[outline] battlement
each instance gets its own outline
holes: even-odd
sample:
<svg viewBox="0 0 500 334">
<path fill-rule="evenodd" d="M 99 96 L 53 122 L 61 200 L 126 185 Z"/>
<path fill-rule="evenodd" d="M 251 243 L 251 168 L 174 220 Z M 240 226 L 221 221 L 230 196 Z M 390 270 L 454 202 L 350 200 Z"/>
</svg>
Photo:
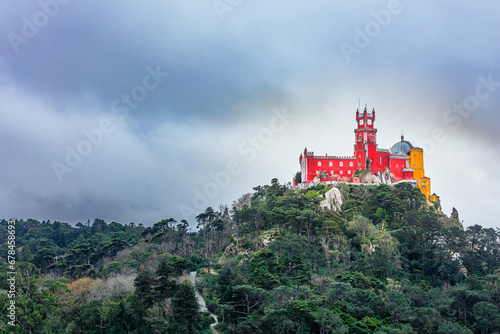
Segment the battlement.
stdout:
<svg viewBox="0 0 500 334">
<path fill-rule="evenodd" d="M 372 118 L 374 117 L 374 113 L 370 112 L 366 112 L 366 117 L 368 118 Z M 359 113 L 359 117 L 358 115 L 357 118 L 360 119 L 364 118 L 365 114 L 363 113 Z"/>
<path fill-rule="evenodd" d="M 315 159 L 327 159 L 329 160 L 333 159 L 344 160 L 349 160 L 349 159 L 353 160 L 357 159 L 353 156 L 331 156 L 325 155 L 327 156 L 314 156 Z"/>
</svg>

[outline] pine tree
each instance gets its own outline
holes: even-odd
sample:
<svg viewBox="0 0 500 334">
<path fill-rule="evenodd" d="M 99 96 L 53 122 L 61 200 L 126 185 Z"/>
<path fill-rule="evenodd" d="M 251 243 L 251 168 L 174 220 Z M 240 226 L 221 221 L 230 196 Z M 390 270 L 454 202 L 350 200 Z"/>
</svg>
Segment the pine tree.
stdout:
<svg viewBox="0 0 500 334">
<path fill-rule="evenodd" d="M 199 308 L 197 300 L 193 286 L 187 282 L 183 282 L 183 283 L 179 285 L 177 291 L 174 296 L 172 300 L 172 307 L 173 315 L 175 319 L 177 327 L 179 333 L 194 333 L 194 326 L 198 319 L 198 308 Z"/>
<path fill-rule="evenodd" d="M 136 289 L 135 293 L 138 298 L 146 308 L 151 307 L 154 301 L 154 297 L 155 293 L 152 284 L 154 281 L 154 276 L 150 271 L 146 270 L 142 270 L 137 276 L 134 281 L 134 285 Z"/>
<path fill-rule="evenodd" d="M 176 282 L 171 279 L 173 270 L 171 266 L 166 259 L 162 259 L 159 264 L 159 266 L 156 273 L 158 277 L 158 283 L 157 290 L 159 299 L 169 298 L 173 296 L 177 290 L 177 286 Z"/>
</svg>

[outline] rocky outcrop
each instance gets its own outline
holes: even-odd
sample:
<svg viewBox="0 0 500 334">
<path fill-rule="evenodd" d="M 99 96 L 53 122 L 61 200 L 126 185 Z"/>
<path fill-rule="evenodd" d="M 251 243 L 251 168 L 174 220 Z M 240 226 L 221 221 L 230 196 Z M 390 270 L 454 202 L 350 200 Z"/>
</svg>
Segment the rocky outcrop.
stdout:
<svg viewBox="0 0 500 334">
<path fill-rule="evenodd" d="M 376 175 L 380 180 L 380 183 L 383 184 L 392 184 L 396 182 L 394 174 L 391 172 L 390 171 L 388 167 L 385 167 L 385 168 L 384 172 L 376 172 L 375 176 Z"/>
<path fill-rule="evenodd" d="M 328 172 L 324 171 L 322 171 L 320 172 L 320 176 L 321 178 L 325 178 L 329 177 L 329 176 Z"/>
<path fill-rule="evenodd" d="M 374 174 L 371 173 L 371 171 L 365 171 L 359 175 L 361 185 L 362 184 L 373 184 L 377 185 L 382 184 L 392 184 L 396 182 L 394 174 L 390 172 L 389 168 L 387 166 L 383 172 L 377 172 Z"/>
<path fill-rule="evenodd" d="M 459 223 L 460 223 L 459 214 L 456 208 L 454 207 L 453 206 L 452 211 L 450 217 L 450 219 L 455 221 Z"/>
<path fill-rule="evenodd" d="M 366 170 L 359 174 L 360 182 L 360 183 L 365 184 L 371 184 L 373 183 L 372 176 L 373 176 L 371 172 L 372 171 Z"/>
<path fill-rule="evenodd" d="M 325 193 L 325 197 L 326 199 L 320 203 L 320 208 L 336 211 L 340 211 L 343 204 L 343 200 L 342 195 L 339 189 L 335 187 L 332 188 L 332 189 Z"/>
</svg>

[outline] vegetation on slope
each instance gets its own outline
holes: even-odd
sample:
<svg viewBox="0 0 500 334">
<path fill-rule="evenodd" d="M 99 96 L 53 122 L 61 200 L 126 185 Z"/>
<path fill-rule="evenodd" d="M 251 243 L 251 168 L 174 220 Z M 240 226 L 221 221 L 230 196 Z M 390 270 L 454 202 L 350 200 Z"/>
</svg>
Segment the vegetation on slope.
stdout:
<svg viewBox="0 0 500 334">
<path fill-rule="evenodd" d="M 219 316 L 218 332 L 224 333 L 492 333 L 500 331 L 500 235 L 498 230 L 474 225 L 464 229 L 456 216 L 449 218 L 428 203 L 420 191 L 408 184 L 369 186 L 344 184 L 340 186 L 344 202 L 340 212 L 320 209 L 319 204 L 330 187 L 319 185 L 307 190 L 291 191 L 273 179 L 270 185 L 256 187 L 254 194 L 245 194 L 230 207 L 210 208 L 196 217 L 199 229 L 196 233 L 188 232 L 188 222 L 166 219 L 150 227 L 109 223 L 97 219 L 91 224 L 72 226 L 57 222 L 18 221 L 16 238 L 18 275 L 17 316 L 15 329 L 9 326 L 6 318 L 0 320 L 1 330 L 20 333 L 43 332 L 42 328 L 50 328 L 52 333 L 209 333 L 210 317 L 198 312 L 193 288 L 185 279 L 188 271 L 199 270 L 198 289 L 204 294 L 209 310 Z M 6 241 L 7 222 L 3 219 L 1 232 Z M 6 277 L 1 277 L 1 289 L 7 290 Z M 2 304 L 8 301 L 7 294 L 1 293 Z M 5 268 L 1 272 L 3 276 L 9 271 Z"/>
</svg>

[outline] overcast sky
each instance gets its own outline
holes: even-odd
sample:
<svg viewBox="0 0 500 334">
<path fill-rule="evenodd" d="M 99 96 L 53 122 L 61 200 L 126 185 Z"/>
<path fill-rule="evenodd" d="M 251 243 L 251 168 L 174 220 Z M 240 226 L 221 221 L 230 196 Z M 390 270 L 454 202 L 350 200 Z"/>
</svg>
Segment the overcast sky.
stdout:
<svg viewBox="0 0 500 334">
<path fill-rule="evenodd" d="M 74 223 L 98 217 L 110 222 L 152 224 L 166 218 L 187 219 L 194 226 L 194 217 L 208 206 L 228 205 L 257 185 L 268 184 L 273 177 L 286 184 L 299 169 L 298 158 L 305 146 L 317 154 L 353 155 L 355 112 L 359 103 L 377 111 L 378 147 L 389 148 L 400 139 L 402 130 L 409 142 L 424 148 L 426 171 L 447 215 L 456 207 L 465 225 L 499 226 L 500 200 L 498 127 L 500 123 L 500 2 L 489 0 L 479 2 L 449 1 L 299 1 L 295 0 L 253 1 L 95 1 L 43 0 L 0 2 L 0 210 L 2 218 L 56 220 Z"/>
</svg>

